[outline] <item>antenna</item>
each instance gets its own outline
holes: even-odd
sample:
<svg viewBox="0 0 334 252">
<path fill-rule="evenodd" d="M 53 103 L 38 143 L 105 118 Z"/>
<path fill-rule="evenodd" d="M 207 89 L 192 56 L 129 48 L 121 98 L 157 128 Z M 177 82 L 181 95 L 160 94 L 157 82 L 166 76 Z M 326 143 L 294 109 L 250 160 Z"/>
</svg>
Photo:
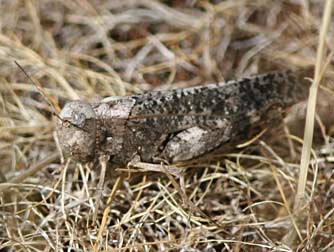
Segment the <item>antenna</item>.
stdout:
<svg viewBox="0 0 334 252">
<path fill-rule="evenodd" d="M 86 132 L 87 132 L 87 130 L 81 127 L 66 119 L 61 118 L 58 113 L 60 110 L 60 109 L 57 104 L 55 104 L 49 96 L 44 92 L 42 88 L 38 85 L 34 81 L 28 74 L 20 64 L 15 60 L 14 61 L 14 62 L 18 67 L 25 75 L 36 88 L 41 95 L 42 95 L 45 100 L 50 106 L 52 110 L 52 114 L 55 116 L 64 123 L 68 123 L 73 126 L 77 128 Z"/>
</svg>

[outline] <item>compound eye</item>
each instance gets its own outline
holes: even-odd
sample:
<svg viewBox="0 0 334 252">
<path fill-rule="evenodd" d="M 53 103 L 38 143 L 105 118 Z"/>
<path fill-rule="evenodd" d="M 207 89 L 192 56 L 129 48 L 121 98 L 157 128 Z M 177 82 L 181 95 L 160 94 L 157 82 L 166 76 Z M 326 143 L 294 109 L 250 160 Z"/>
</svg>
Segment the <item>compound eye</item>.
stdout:
<svg viewBox="0 0 334 252">
<path fill-rule="evenodd" d="M 75 125 L 80 126 L 78 127 L 83 127 L 85 124 L 86 117 L 84 113 L 76 113 L 74 116 Z"/>
</svg>

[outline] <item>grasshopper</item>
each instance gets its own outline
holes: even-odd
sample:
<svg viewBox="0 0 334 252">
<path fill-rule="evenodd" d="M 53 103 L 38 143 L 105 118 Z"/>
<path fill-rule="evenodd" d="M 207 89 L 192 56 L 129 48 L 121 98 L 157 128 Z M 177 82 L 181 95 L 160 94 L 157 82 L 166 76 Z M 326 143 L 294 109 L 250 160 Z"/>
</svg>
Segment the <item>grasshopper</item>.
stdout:
<svg viewBox="0 0 334 252">
<path fill-rule="evenodd" d="M 152 92 L 122 97 L 108 97 L 96 103 L 88 103 L 84 101 L 77 100 L 66 103 L 57 120 L 57 133 L 62 150 L 76 160 L 83 162 L 89 162 L 102 155 L 107 155 L 114 165 L 127 165 L 135 156 L 144 162 L 155 162 L 163 160 L 170 162 L 184 161 L 199 157 L 218 149 L 224 150 L 225 146 L 234 145 L 246 140 L 255 135 L 265 128 L 277 125 L 284 117 L 285 113 L 289 107 L 307 98 L 308 92 L 308 83 L 305 79 L 306 71 L 288 71 L 275 72 L 223 83 L 179 89 Z"/>
</svg>

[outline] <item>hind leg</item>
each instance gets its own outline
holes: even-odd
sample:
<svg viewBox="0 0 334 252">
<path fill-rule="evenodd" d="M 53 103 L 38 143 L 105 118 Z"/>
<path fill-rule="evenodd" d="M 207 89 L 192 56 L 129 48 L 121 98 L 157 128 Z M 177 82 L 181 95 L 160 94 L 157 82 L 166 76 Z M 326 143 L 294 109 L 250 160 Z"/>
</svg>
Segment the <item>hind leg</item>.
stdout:
<svg viewBox="0 0 334 252">
<path fill-rule="evenodd" d="M 167 160 L 171 162 L 175 162 L 188 160 L 202 155 L 213 150 L 218 147 L 223 143 L 229 141 L 229 137 L 231 129 L 232 128 L 228 127 L 217 129 L 206 129 L 198 127 L 193 127 L 188 129 L 187 129 L 180 132 L 167 142 L 165 147 L 159 156 L 161 158 Z"/>
</svg>

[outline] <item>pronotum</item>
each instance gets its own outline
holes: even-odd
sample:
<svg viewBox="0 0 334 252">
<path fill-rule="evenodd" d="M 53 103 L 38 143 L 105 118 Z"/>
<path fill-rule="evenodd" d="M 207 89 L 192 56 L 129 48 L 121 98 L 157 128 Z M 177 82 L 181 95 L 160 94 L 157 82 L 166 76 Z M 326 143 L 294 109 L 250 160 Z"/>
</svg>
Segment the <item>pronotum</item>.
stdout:
<svg viewBox="0 0 334 252">
<path fill-rule="evenodd" d="M 153 92 L 123 97 L 112 97 L 106 98 L 97 103 L 89 103 L 78 100 L 67 103 L 62 110 L 57 125 L 57 133 L 61 147 L 64 153 L 81 162 L 91 161 L 101 155 L 108 155 L 112 163 L 118 165 L 125 165 L 135 157 L 145 162 L 152 162 L 164 160 L 171 162 L 183 161 L 198 157 L 231 144 L 236 144 L 246 140 L 258 133 L 265 127 L 270 127 L 281 121 L 287 108 L 307 98 L 308 88 L 305 71 L 289 71 L 275 72 L 223 83 L 180 89 Z"/>
</svg>

